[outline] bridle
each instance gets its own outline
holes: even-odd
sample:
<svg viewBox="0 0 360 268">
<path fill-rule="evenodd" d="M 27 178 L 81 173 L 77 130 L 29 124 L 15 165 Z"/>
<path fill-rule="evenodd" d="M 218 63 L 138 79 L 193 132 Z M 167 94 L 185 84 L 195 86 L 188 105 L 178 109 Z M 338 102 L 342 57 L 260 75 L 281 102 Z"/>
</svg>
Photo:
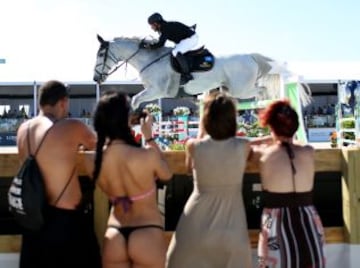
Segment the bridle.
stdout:
<svg viewBox="0 0 360 268">
<path fill-rule="evenodd" d="M 109 48 L 109 43 L 107 42 L 101 45 L 100 49 L 105 49 L 104 54 L 104 59 L 102 63 L 98 63 L 95 67 L 95 72 L 101 77 L 105 75 L 108 76 L 112 74 L 125 64 L 127 65 L 128 61 L 132 59 L 140 50 L 140 48 L 139 48 L 125 60 L 121 60 L 121 58 L 118 58 Z M 107 63 L 108 58 L 115 64 L 115 68 L 111 68 Z M 98 66 L 103 66 L 102 71 L 98 71 Z M 110 70 L 107 74 L 104 71 L 105 67 Z M 120 65 L 118 63 L 121 61 Z"/>
<path fill-rule="evenodd" d="M 99 75 L 101 77 L 105 75 L 108 76 L 112 74 L 117 71 L 120 67 L 124 65 L 127 66 L 127 64 L 135 55 L 139 53 L 140 49 L 141 48 L 139 48 L 125 60 L 121 60 L 121 58 L 119 58 L 110 50 L 109 46 L 109 42 L 105 42 L 101 45 L 100 49 L 105 49 L 104 54 L 104 59 L 102 63 L 96 64 L 95 69 L 95 73 Z M 144 67 L 140 69 L 139 74 L 143 72 L 146 69 L 153 64 L 171 53 L 172 52 L 167 52 L 157 58 L 144 66 Z M 108 57 L 115 65 L 116 66 L 114 68 L 110 68 L 112 67 L 107 64 Z M 102 71 L 98 71 L 98 66 L 103 66 Z M 105 67 L 110 70 L 107 74 L 104 71 Z M 120 64 L 118 63 L 121 62 Z"/>
</svg>

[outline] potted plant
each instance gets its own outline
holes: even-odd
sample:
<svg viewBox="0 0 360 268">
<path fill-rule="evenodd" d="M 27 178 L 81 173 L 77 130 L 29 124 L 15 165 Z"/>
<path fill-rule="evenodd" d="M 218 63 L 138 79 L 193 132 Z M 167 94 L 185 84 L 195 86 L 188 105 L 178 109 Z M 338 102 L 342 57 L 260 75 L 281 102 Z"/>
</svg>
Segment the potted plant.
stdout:
<svg viewBox="0 0 360 268">
<path fill-rule="evenodd" d="M 150 103 L 148 104 L 143 108 L 145 109 L 150 113 L 153 115 L 157 115 L 157 114 L 161 113 L 161 109 L 160 106 L 154 103 Z"/>
<path fill-rule="evenodd" d="M 185 149 L 185 141 L 175 141 L 169 145 L 169 149 L 173 151 L 184 151 Z"/>
<path fill-rule="evenodd" d="M 260 127 L 259 123 L 257 122 L 255 122 L 251 124 L 242 123 L 238 124 L 238 132 L 244 133 L 245 135 L 243 136 L 252 137 L 259 137 L 263 136 L 270 135 L 270 131 L 269 128 L 265 127 Z"/>
<path fill-rule="evenodd" d="M 332 131 L 330 134 L 331 148 L 336 148 L 337 146 L 337 133 L 336 131 Z"/>
<path fill-rule="evenodd" d="M 176 116 L 188 116 L 190 113 L 190 109 L 187 107 L 183 106 L 179 106 L 173 109 L 173 114 Z"/>
<path fill-rule="evenodd" d="M 177 118 L 177 120 L 183 124 L 182 127 L 183 131 L 178 133 L 178 138 L 179 140 L 183 140 L 187 138 L 188 136 L 188 118 L 190 113 L 190 109 L 188 107 L 184 106 L 179 106 L 173 109 L 173 113 Z"/>
</svg>

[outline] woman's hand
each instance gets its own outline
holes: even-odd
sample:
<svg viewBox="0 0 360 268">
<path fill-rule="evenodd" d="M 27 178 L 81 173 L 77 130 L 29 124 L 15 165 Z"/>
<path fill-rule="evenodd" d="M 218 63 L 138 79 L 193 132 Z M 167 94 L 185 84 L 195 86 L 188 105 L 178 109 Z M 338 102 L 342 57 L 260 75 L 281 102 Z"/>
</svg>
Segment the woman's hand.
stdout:
<svg viewBox="0 0 360 268">
<path fill-rule="evenodd" d="M 145 118 L 140 118 L 140 129 L 143 136 L 145 140 L 152 138 L 152 134 L 153 116 L 147 111 L 144 112 L 147 114 Z"/>
</svg>

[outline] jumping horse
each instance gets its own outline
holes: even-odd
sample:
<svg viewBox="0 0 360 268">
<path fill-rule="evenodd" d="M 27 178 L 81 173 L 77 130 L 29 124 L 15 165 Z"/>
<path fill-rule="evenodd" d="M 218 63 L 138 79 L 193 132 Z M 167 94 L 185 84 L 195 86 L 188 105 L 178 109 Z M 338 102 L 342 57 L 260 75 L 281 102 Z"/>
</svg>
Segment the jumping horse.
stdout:
<svg viewBox="0 0 360 268">
<path fill-rule="evenodd" d="M 237 54 L 224 57 L 214 57 L 209 51 L 205 50 L 205 54 L 198 51 L 190 52 L 189 58 L 199 57 L 194 61 L 192 73 L 195 78 L 182 86 L 182 90 L 187 94 L 192 95 L 197 95 L 216 88 L 226 88 L 232 96 L 241 99 L 247 99 L 255 97 L 263 96 L 262 99 L 275 99 L 280 97 L 281 80 L 280 75 L 288 75 L 292 73 L 283 65 L 270 58 L 257 53 L 249 54 Z M 152 50 L 140 48 L 141 42 L 145 42 L 143 38 L 135 37 L 131 38 L 127 37 L 118 37 L 108 42 L 98 35 L 100 46 L 97 56 L 93 79 L 98 83 L 103 82 L 124 63 L 132 65 L 138 72 L 145 89 L 132 97 L 132 105 L 134 109 L 138 108 L 141 103 L 161 98 L 175 98 L 179 92 L 180 74 L 177 69 L 171 54 L 171 47 L 164 47 Z M 306 105 L 310 102 L 310 97 L 307 89 L 299 83 L 299 93 L 302 103 Z"/>
</svg>

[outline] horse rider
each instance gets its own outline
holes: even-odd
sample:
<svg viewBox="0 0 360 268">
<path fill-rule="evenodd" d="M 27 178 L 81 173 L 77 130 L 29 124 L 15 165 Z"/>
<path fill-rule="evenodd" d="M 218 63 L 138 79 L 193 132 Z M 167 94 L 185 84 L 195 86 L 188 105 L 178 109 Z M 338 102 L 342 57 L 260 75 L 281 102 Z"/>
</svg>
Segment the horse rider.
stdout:
<svg viewBox="0 0 360 268">
<path fill-rule="evenodd" d="M 197 48 L 198 42 L 198 36 L 194 29 L 182 23 L 175 21 L 165 21 L 162 16 L 158 13 L 154 13 L 148 18 L 148 22 L 151 27 L 154 31 L 159 32 L 160 36 L 158 42 L 153 44 L 143 43 L 141 45 L 142 48 L 149 48 L 154 49 L 159 48 L 163 46 L 167 40 L 174 42 L 176 44 L 172 51 L 172 54 L 176 59 L 180 66 L 181 70 L 181 76 L 180 85 L 185 85 L 188 81 L 193 79 L 188 63 L 184 55 L 184 53 Z"/>
</svg>

